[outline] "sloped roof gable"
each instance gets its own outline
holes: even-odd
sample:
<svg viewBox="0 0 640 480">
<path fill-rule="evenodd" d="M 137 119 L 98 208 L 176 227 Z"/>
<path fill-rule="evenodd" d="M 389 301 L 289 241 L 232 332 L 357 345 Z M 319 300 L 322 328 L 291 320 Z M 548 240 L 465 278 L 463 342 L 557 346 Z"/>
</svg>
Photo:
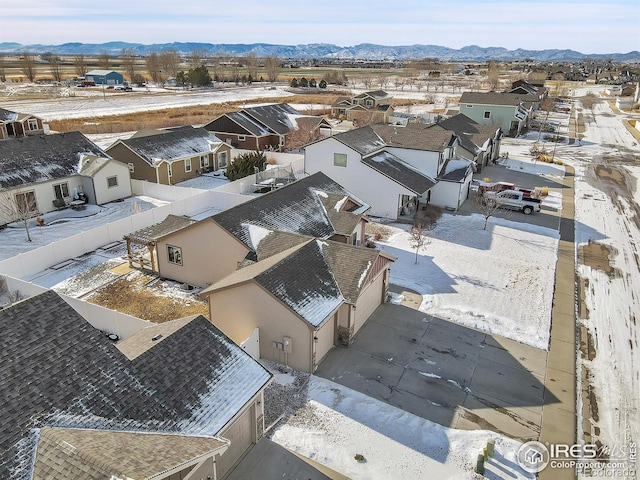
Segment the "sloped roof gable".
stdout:
<svg viewBox="0 0 640 480">
<path fill-rule="evenodd" d="M 80 161 L 84 155 L 88 155 L 111 158 L 104 151 L 79 132 L 70 132 L 47 135 L 36 135 L 7 140 L 0 142 L 0 188 L 5 189 L 70 177 L 79 173 L 81 165 Z"/>
</svg>

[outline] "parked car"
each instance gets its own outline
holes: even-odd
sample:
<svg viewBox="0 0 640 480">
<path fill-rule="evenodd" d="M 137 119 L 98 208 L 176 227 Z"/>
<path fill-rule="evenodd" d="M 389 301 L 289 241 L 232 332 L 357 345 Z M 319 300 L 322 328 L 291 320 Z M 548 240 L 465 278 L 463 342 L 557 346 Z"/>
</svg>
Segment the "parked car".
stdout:
<svg viewBox="0 0 640 480">
<path fill-rule="evenodd" d="M 529 215 L 534 212 L 539 212 L 541 209 L 541 200 L 539 199 L 525 196 L 524 192 L 515 190 L 504 190 L 506 191 L 498 192 L 488 191 L 483 194 L 483 202 L 488 205 L 496 204 L 503 208 L 520 211 L 526 215 Z"/>
</svg>

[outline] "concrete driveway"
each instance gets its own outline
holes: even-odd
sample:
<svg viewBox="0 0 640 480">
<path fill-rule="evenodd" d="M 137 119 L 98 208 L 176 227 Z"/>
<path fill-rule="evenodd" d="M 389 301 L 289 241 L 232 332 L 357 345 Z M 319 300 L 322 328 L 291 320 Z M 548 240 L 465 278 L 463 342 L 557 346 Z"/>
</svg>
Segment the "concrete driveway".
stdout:
<svg viewBox="0 0 640 480">
<path fill-rule="evenodd" d="M 481 180 L 486 177 L 490 178 L 493 182 L 502 181 L 514 183 L 524 188 L 534 189 L 536 187 L 548 187 L 550 191 L 562 192 L 565 187 L 562 180 L 545 177 L 507 168 L 501 165 L 484 166 L 482 172 L 474 175 L 474 180 Z M 561 213 L 560 211 L 543 204 L 541 212 L 537 212 L 530 215 L 526 215 L 521 212 L 509 210 L 500 210 L 493 215 L 498 218 L 504 218 L 513 221 L 550 228 L 558 230 L 560 221 Z M 464 215 L 469 215 L 473 213 L 480 213 L 476 192 L 472 191 L 467 199 L 456 213 Z"/>
<path fill-rule="evenodd" d="M 372 315 L 350 347 L 336 347 L 321 364 L 315 375 L 323 377 L 445 426 L 463 429 L 487 429 L 525 441 L 539 438 L 543 403 L 557 403 L 557 398 L 548 393 L 545 399 L 544 379 L 547 359 L 547 352 L 500 337 L 484 333 L 433 317 L 406 306 L 386 303 L 381 305 Z M 418 302 L 419 297 L 403 290 L 407 303 Z"/>
</svg>

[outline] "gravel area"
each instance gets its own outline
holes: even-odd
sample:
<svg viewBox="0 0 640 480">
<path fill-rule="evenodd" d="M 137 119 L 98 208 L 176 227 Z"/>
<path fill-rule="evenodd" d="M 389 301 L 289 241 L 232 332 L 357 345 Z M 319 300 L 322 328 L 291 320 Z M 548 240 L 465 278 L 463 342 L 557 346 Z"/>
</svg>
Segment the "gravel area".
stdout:
<svg viewBox="0 0 640 480">
<path fill-rule="evenodd" d="M 273 431 L 272 427 L 278 424 L 289 421 L 290 418 L 295 416 L 306 407 L 308 383 L 310 375 L 276 363 L 263 359 L 259 359 L 260 363 L 274 375 L 274 379 L 270 385 L 266 388 L 264 393 L 265 415 L 265 428 L 269 429 Z"/>
</svg>

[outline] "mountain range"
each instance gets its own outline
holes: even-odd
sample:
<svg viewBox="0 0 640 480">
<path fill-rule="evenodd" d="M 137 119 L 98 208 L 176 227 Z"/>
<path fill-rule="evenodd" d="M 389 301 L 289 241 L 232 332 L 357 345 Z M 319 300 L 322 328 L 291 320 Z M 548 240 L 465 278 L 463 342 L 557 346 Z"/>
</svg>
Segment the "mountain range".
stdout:
<svg viewBox="0 0 640 480">
<path fill-rule="evenodd" d="M 626 53 L 588 54 L 566 49 L 527 50 L 523 49 L 510 50 L 500 47 L 481 47 L 473 45 L 457 49 L 434 45 L 387 46 L 367 43 L 346 47 L 322 43 L 294 45 L 278 45 L 262 43 L 246 44 L 219 44 L 188 42 L 178 42 L 158 44 L 146 44 L 122 42 L 117 41 L 98 44 L 80 43 L 66 43 L 58 45 L 47 45 L 39 44 L 27 45 L 11 42 L 0 42 L 0 53 L 15 54 L 27 51 L 36 54 L 48 52 L 58 55 L 96 55 L 105 52 L 111 55 L 119 55 L 123 49 L 131 50 L 138 55 L 145 56 L 152 52 L 159 52 L 170 49 L 186 54 L 195 51 L 205 51 L 210 54 L 242 55 L 251 51 L 260 57 L 274 55 L 280 58 L 305 59 L 316 58 L 334 59 L 385 60 L 407 60 L 427 58 L 436 58 L 442 61 L 485 61 L 489 60 L 510 61 L 530 59 L 543 62 L 556 61 L 579 61 L 585 58 L 600 59 L 607 58 L 617 62 L 640 62 L 640 51 L 633 51 Z"/>
</svg>

